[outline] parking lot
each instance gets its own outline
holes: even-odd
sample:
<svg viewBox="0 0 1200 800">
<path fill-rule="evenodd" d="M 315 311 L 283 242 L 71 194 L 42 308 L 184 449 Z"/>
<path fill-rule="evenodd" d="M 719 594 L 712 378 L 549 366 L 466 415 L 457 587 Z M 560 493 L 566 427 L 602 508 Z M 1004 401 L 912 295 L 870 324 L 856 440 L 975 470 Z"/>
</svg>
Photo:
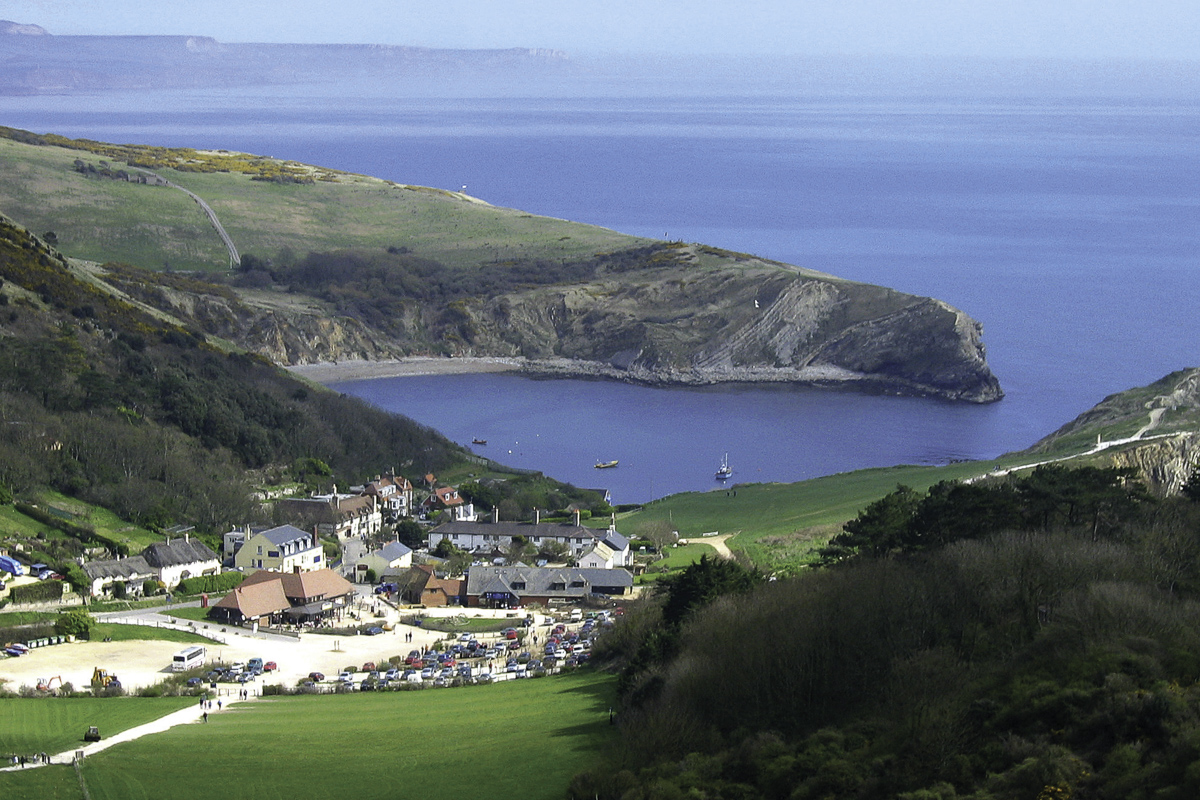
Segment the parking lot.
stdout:
<svg viewBox="0 0 1200 800">
<path fill-rule="evenodd" d="M 406 656 L 411 650 L 432 649 L 449 635 L 399 623 L 399 612 L 387 608 L 386 621 L 395 627 L 377 636 L 340 636 L 305 632 L 298 638 L 244 634 L 235 626 L 213 627 L 208 631 L 225 639 L 225 643 L 206 644 L 208 662 L 246 662 L 253 658 L 276 662 L 278 669 L 273 675 L 261 676 L 247 684 L 219 683 L 220 690 L 235 693 L 244 687 L 257 694 L 263 682 L 294 686 L 313 672 L 323 673 L 327 679 L 334 679 L 348 666 L 360 667 L 369 661 L 384 665 L 391 656 Z M 79 642 L 35 649 L 20 658 L 0 658 L 0 676 L 8 680 L 7 688 L 14 690 L 57 676 L 79 689 L 88 687 L 95 667 L 115 674 L 127 690 L 152 685 L 171 674 L 171 655 L 187 646 L 179 642 L 149 641 Z M 506 613 L 487 610 L 454 608 L 421 611 L 427 615 L 461 615 L 507 617 Z M 536 626 L 539 642 L 535 647 L 531 639 L 520 648 L 539 660 L 543 655 L 547 626 Z M 504 670 L 509 653 L 486 660 L 492 670 Z M 135 615 L 148 622 L 167 619 L 150 612 Z M 499 634 L 480 634 L 475 637 L 485 644 L 499 639 Z M 470 663 L 480 665 L 478 658 Z"/>
</svg>

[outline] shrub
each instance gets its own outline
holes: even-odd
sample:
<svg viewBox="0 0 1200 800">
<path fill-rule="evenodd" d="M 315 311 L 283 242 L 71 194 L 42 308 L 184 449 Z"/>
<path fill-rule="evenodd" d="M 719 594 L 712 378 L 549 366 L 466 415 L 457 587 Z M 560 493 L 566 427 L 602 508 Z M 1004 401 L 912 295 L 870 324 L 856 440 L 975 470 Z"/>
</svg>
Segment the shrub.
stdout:
<svg viewBox="0 0 1200 800">
<path fill-rule="evenodd" d="M 85 636 L 89 633 L 93 618 L 83 609 L 74 609 L 59 616 L 54 625 L 56 633 L 63 636 L 73 635 L 77 637 Z"/>
<path fill-rule="evenodd" d="M 29 584 L 13 587 L 10 596 L 14 604 L 50 602 L 62 599 L 63 587 L 62 582 L 55 580 L 48 580 L 33 584 Z"/>
<path fill-rule="evenodd" d="M 207 575 L 184 579 L 179 583 L 178 592 L 182 594 L 219 593 L 229 591 L 241 583 L 245 577 L 243 573 L 232 571 L 214 575 Z"/>
</svg>

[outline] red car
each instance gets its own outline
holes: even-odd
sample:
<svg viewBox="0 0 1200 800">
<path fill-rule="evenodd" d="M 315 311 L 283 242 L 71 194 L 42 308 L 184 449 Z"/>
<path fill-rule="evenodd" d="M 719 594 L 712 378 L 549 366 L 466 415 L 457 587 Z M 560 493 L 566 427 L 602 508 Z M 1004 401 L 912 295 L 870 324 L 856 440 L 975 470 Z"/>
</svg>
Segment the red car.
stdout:
<svg viewBox="0 0 1200 800">
<path fill-rule="evenodd" d="M 277 665 L 275 661 L 269 661 L 265 663 L 263 668 L 265 672 L 268 672 L 277 670 Z"/>
</svg>

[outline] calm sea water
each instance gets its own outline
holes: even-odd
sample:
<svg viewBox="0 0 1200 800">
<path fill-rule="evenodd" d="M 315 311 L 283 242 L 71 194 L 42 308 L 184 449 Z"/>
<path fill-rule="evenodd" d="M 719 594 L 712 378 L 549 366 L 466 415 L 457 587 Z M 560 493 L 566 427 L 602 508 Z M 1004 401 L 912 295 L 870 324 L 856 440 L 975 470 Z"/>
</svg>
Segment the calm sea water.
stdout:
<svg viewBox="0 0 1200 800">
<path fill-rule="evenodd" d="M 538 381 L 495 375 L 369 381 L 338 387 L 431 425 L 459 441 L 488 438 L 487 455 L 576 483 L 610 487 L 621 503 L 716 486 L 712 474 L 727 451 L 737 480 L 794 480 L 867 466 L 988 458 L 1027 446 L 1108 395 L 1200 362 L 1196 299 L 1200 293 L 1200 109 L 1194 101 L 1134 102 L 1114 99 L 1000 100 L 774 97 L 738 98 L 428 99 L 192 96 L 187 99 L 107 96 L 96 98 L 0 98 L 0 124 L 102 140 L 245 150 L 426 185 L 466 190 L 488 202 L 649 236 L 704 242 L 946 300 L 983 322 L 990 363 L 1009 396 L 987 407 L 781 388 L 658 390 L 598 382 Z M 594 470 L 594 461 L 620 459 L 616 470 Z"/>
</svg>

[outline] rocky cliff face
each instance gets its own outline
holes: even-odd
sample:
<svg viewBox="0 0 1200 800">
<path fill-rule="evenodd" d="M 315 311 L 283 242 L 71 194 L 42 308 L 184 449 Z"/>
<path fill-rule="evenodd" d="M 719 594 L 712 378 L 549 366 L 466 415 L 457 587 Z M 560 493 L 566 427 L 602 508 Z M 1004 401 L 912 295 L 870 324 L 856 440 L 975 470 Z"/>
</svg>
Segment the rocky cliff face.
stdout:
<svg viewBox="0 0 1200 800">
<path fill-rule="evenodd" d="M 512 292 L 488 299 L 458 300 L 437 308 L 412 302 L 387 323 L 387 333 L 350 316 L 338 315 L 315 299 L 268 292 L 245 292 L 236 302 L 225 296 L 188 293 L 176 289 L 158 292 L 157 304 L 211 334 L 227 338 L 282 365 L 351 360 L 379 360 L 418 354 L 515 358 L 530 373 L 559 376 L 593 376 L 660 385 L 696 385 L 726 382 L 781 382 L 831 386 L 986 403 L 1003 397 L 998 382 L 987 366 L 979 323 L 944 303 L 887 289 L 772 267 L 758 267 L 645 270 L 615 278 Z"/>
<path fill-rule="evenodd" d="M 1112 454 L 1113 466 L 1135 468 L 1151 492 L 1162 495 L 1178 494 L 1200 462 L 1200 433 L 1181 433 L 1168 438 L 1155 440 Z"/>
</svg>

